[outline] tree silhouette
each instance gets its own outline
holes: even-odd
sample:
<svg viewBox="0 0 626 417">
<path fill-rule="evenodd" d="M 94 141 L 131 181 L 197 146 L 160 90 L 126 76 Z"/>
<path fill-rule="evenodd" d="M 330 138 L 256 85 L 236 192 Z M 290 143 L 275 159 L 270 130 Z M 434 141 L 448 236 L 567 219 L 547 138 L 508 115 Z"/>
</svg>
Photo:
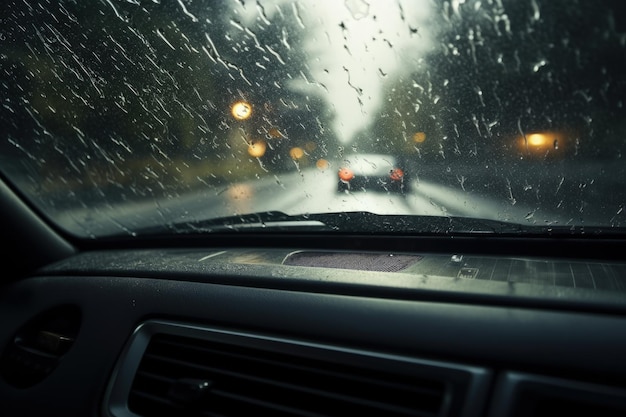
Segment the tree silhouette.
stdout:
<svg viewBox="0 0 626 417">
<path fill-rule="evenodd" d="M 308 75 L 300 42 L 302 33 L 286 14 L 266 11 L 260 5 L 218 2 L 156 2 L 152 1 L 60 2 L 50 7 L 13 0 L 2 5 L 4 47 L 2 59 L 4 106 L 0 113 L 0 122 L 8 139 L 0 145 L 4 155 L 33 154 L 28 168 L 33 174 L 33 182 L 47 189 L 63 184 L 62 190 L 85 187 L 112 187 L 132 196 L 174 195 L 191 188 L 283 172 L 294 167 L 288 151 L 295 146 L 307 147 L 312 156 L 322 156 L 327 145 L 334 140 L 321 101 L 287 88 L 287 80 Z M 231 105 L 243 99 L 253 107 L 252 117 L 244 121 L 235 120 L 231 114 Z M 249 154 L 249 146 L 258 141 L 267 141 L 267 152 L 257 159 Z M 243 14 L 253 8 L 253 20 Z"/>
<path fill-rule="evenodd" d="M 392 137 L 384 145 L 394 152 L 409 152 L 413 147 L 415 158 L 426 157 L 430 162 L 457 159 L 469 162 L 504 160 L 537 157 L 519 145 L 519 139 L 535 132 L 555 132 L 554 146 L 538 156 L 546 160 L 557 158 L 613 158 L 624 150 L 623 139 L 626 127 L 622 100 L 626 92 L 625 67 L 624 3 L 614 1 L 590 2 L 557 0 L 543 1 L 529 1 L 463 2 L 454 10 L 449 2 L 434 2 L 434 27 L 438 28 L 436 48 L 425 58 L 423 67 L 410 75 L 394 79 L 388 86 L 388 100 L 378 116 L 377 135 Z M 411 141 L 416 132 L 424 132 L 426 139 L 421 142 Z"/>
</svg>

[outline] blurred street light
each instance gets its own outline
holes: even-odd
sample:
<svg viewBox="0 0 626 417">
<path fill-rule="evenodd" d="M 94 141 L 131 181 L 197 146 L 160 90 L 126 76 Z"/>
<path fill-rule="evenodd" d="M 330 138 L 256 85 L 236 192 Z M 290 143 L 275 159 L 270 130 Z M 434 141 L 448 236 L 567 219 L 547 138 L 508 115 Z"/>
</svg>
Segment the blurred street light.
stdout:
<svg viewBox="0 0 626 417">
<path fill-rule="evenodd" d="M 424 142 L 426 138 L 426 134 L 423 132 L 418 132 L 413 135 L 413 141 L 416 143 L 422 143 Z"/>
<path fill-rule="evenodd" d="M 559 132 L 534 132 L 518 138 L 517 142 L 520 149 L 527 152 L 544 153 L 549 150 L 556 151 L 563 147 L 565 140 L 565 136 Z"/>
<path fill-rule="evenodd" d="M 252 105 L 244 101 L 240 101 L 233 104 L 231 108 L 231 113 L 234 118 L 238 120 L 245 120 L 249 118 L 252 114 Z"/>
<path fill-rule="evenodd" d="M 289 153 L 292 159 L 297 160 L 298 160 L 304 156 L 304 151 L 299 147 L 295 147 L 291 149 Z"/>
<path fill-rule="evenodd" d="M 249 143 L 248 148 L 248 153 L 252 156 L 258 158 L 264 155 L 266 151 L 266 144 L 263 140 L 259 140 L 257 141 L 253 141 Z"/>
</svg>

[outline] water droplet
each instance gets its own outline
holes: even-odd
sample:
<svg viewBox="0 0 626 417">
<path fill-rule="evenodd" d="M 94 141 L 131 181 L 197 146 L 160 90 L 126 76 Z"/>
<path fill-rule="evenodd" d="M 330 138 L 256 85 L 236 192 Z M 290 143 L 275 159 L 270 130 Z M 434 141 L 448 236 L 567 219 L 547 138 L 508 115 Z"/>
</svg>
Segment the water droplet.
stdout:
<svg viewBox="0 0 626 417">
<path fill-rule="evenodd" d="M 543 66 L 547 65 L 547 61 L 544 59 L 542 59 L 533 66 L 533 72 L 538 72 Z"/>
<path fill-rule="evenodd" d="M 367 16 L 369 12 L 369 5 L 366 1 L 362 0 L 345 0 L 345 4 L 354 19 L 357 20 L 361 19 Z"/>
</svg>

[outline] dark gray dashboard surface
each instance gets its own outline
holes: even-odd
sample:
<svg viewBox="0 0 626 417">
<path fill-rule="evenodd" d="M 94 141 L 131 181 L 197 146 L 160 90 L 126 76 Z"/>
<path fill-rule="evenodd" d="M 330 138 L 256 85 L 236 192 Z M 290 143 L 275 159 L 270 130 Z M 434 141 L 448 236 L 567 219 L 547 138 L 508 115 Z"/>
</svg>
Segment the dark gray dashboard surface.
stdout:
<svg viewBox="0 0 626 417">
<path fill-rule="evenodd" d="M 432 253 L 362 252 L 279 249 L 235 249 L 226 248 L 209 250 L 195 249 L 176 249 L 157 251 L 89 252 L 48 267 L 46 271 L 80 270 L 86 268 L 101 267 L 109 271 L 126 269 L 149 270 L 168 266 L 180 267 L 181 271 L 201 271 L 207 264 L 234 265 L 279 265 L 384 272 L 398 272 L 415 276 L 433 276 L 515 283 L 536 284 L 555 287 L 595 289 L 616 292 L 626 292 L 626 262 L 605 262 L 581 259 L 577 260 L 553 258 L 490 256 Z"/>
<path fill-rule="evenodd" d="M 7 346 L 23 323 L 49 308 L 66 304 L 78 306 L 82 313 L 82 324 L 73 346 L 49 377 L 31 388 L 17 389 L 0 380 L 0 402 L 10 415 L 41 415 L 42 409 L 59 416 L 97 415 L 104 391 L 119 355 L 134 329 L 146 319 L 173 320 L 339 346 L 486 367 L 496 372 L 515 370 L 622 386 L 626 384 L 626 337 L 623 293 L 547 285 L 502 282 L 446 276 L 419 274 L 408 269 L 420 266 L 420 261 L 401 272 L 380 272 L 282 265 L 285 258 L 294 250 L 225 249 L 198 249 L 118 251 L 85 253 L 45 268 L 37 276 L 5 286 L 0 294 L 0 346 Z M 441 262 L 448 262 L 453 258 L 441 255 Z"/>
<path fill-rule="evenodd" d="M 597 260 L 466 255 L 450 253 L 400 253 L 317 250 L 246 248 L 219 248 L 203 249 L 193 248 L 86 252 L 52 265 L 40 271 L 46 274 L 105 274 L 121 276 L 166 276 L 171 279 L 178 279 L 236 285 L 309 290 L 337 293 L 371 293 L 380 296 L 410 299 L 427 297 L 432 300 L 471 300 L 489 304 L 545 306 L 600 311 L 621 311 L 626 314 L 626 262 L 601 262 Z"/>
</svg>

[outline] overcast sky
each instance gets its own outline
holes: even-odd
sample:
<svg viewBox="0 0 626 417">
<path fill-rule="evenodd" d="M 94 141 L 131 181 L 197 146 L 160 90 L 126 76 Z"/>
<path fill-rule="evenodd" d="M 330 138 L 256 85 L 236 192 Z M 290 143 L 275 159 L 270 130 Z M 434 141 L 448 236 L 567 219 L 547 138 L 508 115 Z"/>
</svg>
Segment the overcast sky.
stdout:
<svg viewBox="0 0 626 417">
<path fill-rule="evenodd" d="M 341 2 L 336 0 L 318 0 L 314 2 L 296 2 L 285 0 L 278 6 L 283 14 L 291 13 L 304 34 L 304 44 L 312 79 L 295 78 L 289 88 L 321 96 L 335 113 L 334 128 L 340 141 L 348 143 L 355 133 L 373 121 L 384 97 L 384 81 L 399 76 L 404 70 L 415 69 L 415 63 L 433 45 L 426 27 L 432 9 L 427 0 L 417 0 L 393 2 L 388 0 L 346 0 Z M 248 7 L 241 10 L 242 16 L 251 23 L 258 18 L 259 8 Z M 265 13 L 269 19 L 278 12 L 276 8 L 266 8 Z"/>
</svg>

